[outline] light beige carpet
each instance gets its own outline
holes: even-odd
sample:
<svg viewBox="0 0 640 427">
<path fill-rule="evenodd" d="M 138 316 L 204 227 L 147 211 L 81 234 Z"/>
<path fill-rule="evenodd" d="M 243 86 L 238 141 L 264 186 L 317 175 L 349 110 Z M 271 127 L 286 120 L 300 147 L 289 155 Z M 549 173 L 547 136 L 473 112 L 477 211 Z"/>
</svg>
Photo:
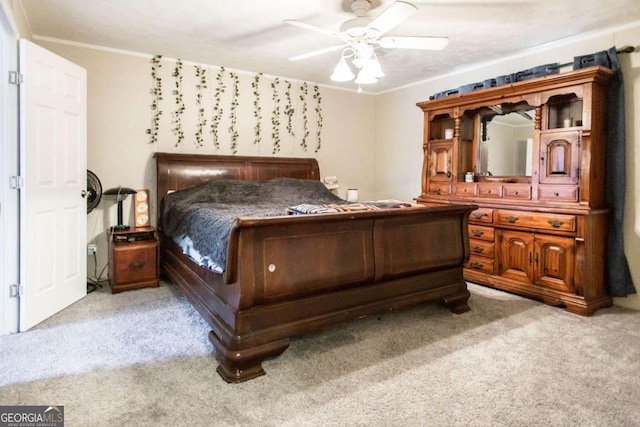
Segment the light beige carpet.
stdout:
<svg viewBox="0 0 640 427">
<path fill-rule="evenodd" d="M 456 316 L 434 302 L 344 323 L 293 339 L 287 352 L 263 364 L 268 375 L 235 386 L 224 382 L 215 371 L 217 364 L 207 337 L 208 326 L 174 288 L 163 284 L 160 288 L 138 290 L 115 295 L 102 288 L 28 332 L 0 338 L 0 405 L 65 405 L 66 426 L 514 426 L 640 426 L 640 313 L 615 307 L 599 311 L 589 319 L 499 291 L 470 284 L 472 312 Z"/>
</svg>

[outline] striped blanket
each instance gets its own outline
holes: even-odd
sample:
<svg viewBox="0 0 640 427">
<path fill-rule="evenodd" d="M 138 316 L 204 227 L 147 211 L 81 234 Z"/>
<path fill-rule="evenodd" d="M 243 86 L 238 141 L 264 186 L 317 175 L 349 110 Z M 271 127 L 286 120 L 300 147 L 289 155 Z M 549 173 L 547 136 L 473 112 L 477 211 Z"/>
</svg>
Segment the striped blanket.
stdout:
<svg viewBox="0 0 640 427">
<path fill-rule="evenodd" d="M 372 202 L 372 203 L 336 204 L 326 204 L 322 205 L 306 204 L 301 204 L 289 207 L 285 210 L 287 215 L 316 214 L 363 211 L 379 210 L 393 208 L 404 208 L 413 206 L 412 204 L 400 202 Z"/>
</svg>

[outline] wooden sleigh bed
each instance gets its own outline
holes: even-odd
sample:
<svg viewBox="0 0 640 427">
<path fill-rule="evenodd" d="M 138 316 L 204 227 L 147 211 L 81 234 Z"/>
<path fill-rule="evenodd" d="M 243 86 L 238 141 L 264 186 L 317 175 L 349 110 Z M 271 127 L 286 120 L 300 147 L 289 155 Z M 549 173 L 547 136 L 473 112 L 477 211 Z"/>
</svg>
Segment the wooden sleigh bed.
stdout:
<svg viewBox="0 0 640 427">
<path fill-rule="evenodd" d="M 212 328 L 209 338 L 215 348 L 219 363 L 217 371 L 228 382 L 245 381 L 264 374 L 261 364 L 264 359 L 279 355 L 289 346 L 290 337 L 340 322 L 429 300 L 439 300 L 455 313 L 467 312 L 469 294 L 463 276 L 463 267 L 470 255 L 467 234 L 467 217 L 476 206 L 440 206 L 326 214 L 238 219 L 230 231 L 225 270 L 221 275 L 196 264 L 163 231 L 160 217 L 158 221 L 161 243 L 161 268 L 164 278 L 176 285 Z M 319 168 L 315 159 L 228 156 L 156 153 L 158 207 L 167 194 L 211 179 L 264 180 L 282 177 L 319 180 Z"/>
</svg>

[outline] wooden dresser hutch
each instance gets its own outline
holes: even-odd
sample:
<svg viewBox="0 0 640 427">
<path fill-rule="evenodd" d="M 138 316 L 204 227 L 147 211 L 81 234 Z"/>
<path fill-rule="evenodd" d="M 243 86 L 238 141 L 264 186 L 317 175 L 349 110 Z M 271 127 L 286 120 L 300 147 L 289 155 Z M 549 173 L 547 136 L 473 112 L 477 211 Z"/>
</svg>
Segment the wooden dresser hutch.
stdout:
<svg viewBox="0 0 640 427">
<path fill-rule="evenodd" d="M 416 200 L 420 203 L 478 204 L 479 208 L 469 217 L 470 259 L 464 270 L 465 280 L 527 296 L 581 315 L 589 315 L 599 308 L 612 305 L 604 284 L 607 211 L 604 201 L 606 138 L 605 126 L 607 85 L 613 73 L 605 67 L 592 67 L 418 103 L 424 114 L 422 193 Z M 514 118 L 531 125 L 516 124 Z"/>
</svg>

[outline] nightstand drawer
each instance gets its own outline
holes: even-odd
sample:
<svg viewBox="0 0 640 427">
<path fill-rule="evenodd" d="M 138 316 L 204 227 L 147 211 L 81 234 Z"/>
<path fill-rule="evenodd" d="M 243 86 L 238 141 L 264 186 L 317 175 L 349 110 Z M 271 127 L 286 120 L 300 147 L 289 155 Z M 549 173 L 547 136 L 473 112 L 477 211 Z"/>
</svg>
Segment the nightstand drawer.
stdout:
<svg viewBox="0 0 640 427">
<path fill-rule="evenodd" d="M 137 282 L 156 279 L 157 277 L 158 242 L 154 240 L 120 244 L 114 244 L 113 251 L 113 271 L 114 277 L 110 278 L 115 286 L 132 282 Z"/>
</svg>

